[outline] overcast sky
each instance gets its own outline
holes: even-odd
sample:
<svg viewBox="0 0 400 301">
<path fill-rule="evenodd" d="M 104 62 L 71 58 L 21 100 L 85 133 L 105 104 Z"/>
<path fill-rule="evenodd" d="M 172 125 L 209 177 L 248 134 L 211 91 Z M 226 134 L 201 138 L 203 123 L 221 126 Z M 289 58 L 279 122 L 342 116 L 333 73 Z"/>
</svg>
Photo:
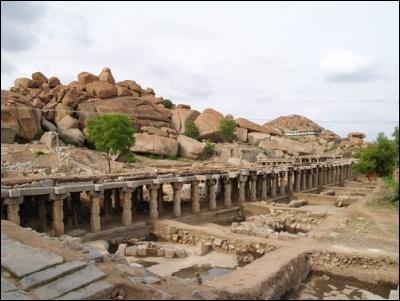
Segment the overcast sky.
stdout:
<svg viewBox="0 0 400 301">
<path fill-rule="evenodd" d="M 158 96 L 171 99 L 175 103 L 185 103 L 200 111 L 210 107 L 235 117 L 244 117 L 261 124 L 282 115 L 297 114 L 305 116 L 345 137 L 349 131 L 361 131 L 367 133 L 367 140 L 373 140 L 380 131 L 390 135 L 399 119 L 399 2 L 331 2 L 327 3 L 307 2 L 297 3 L 273 2 L 195 2 L 181 3 L 73 2 L 23 2 L 1 1 L 1 87 L 8 90 L 16 77 L 29 77 L 34 71 L 41 71 L 47 76 L 57 76 L 66 84 L 76 79 L 79 72 L 86 71 L 98 74 L 103 67 L 110 67 L 116 80 L 133 79 L 144 87 L 152 87 Z"/>
</svg>

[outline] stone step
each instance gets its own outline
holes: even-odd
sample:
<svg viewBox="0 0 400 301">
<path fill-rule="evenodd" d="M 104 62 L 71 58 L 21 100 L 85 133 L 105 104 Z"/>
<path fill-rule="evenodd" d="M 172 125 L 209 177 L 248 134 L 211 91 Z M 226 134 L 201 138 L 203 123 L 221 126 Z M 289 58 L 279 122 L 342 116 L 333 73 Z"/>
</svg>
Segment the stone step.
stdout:
<svg viewBox="0 0 400 301">
<path fill-rule="evenodd" d="M 78 261 L 71 261 L 41 271 L 22 278 L 19 283 L 23 290 L 28 290 L 35 287 L 48 283 L 56 279 L 72 273 L 76 271 L 85 267 L 87 263 Z"/>
<path fill-rule="evenodd" d="M 103 278 L 107 275 L 94 265 L 91 264 L 86 267 L 73 273 L 57 279 L 32 291 L 39 299 L 43 300 L 54 299 L 70 292 L 74 290 L 79 289 L 93 282 Z"/>
<path fill-rule="evenodd" d="M 69 292 L 70 293 L 65 294 L 60 297 L 56 298 L 56 300 L 91 300 L 109 298 L 112 293 L 114 288 L 113 285 L 108 282 L 104 281 L 97 281 L 77 290 Z"/>
</svg>

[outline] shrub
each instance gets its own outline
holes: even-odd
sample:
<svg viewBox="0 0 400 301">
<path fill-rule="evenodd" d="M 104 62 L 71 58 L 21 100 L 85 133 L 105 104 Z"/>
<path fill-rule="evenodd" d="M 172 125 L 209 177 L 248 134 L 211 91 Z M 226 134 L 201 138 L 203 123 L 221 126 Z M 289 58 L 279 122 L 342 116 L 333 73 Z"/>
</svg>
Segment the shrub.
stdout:
<svg viewBox="0 0 400 301">
<path fill-rule="evenodd" d="M 130 163 L 134 163 L 136 162 L 136 158 L 134 154 L 135 153 L 130 152 L 127 157 L 126 162 L 132 164 Z"/>
<path fill-rule="evenodd" d="M 38 157 L 42 155 L 45 155 L 46 153 L 40 150 L 39 150 L 35 151 L 36 158 L 37 157 Z"/>
<path fill-rule="evenodd" d="M 178 160 L 178 156 L 172 155 L 168 155 L 164 157 L 166 158 L 164 159 L 173 160 Z"/>
<path fill-rule="evenodd" d="M 209 158 L 210 157 L 214 154 L 215 150 L 215 144 L 212 143 L 208 141 L 206 141 L 205 152 L 204 154 L 205 158 Z"/>
<path fill-rule="evenodd" d="M 234 132 L 236 127 L 236 123 L 234 120 L 228 119 L 224 119 L 222 120 L 221 120 L 218 131 L 220 138 L 225 142 L 230 142 L 235 138 L 235 134 Z"/>
<path fill-rule="evenodd" d="M 187 125 L 186 126 L 185 130 L 184 135 L 190 137 L 194 139 L 198 139 L 198 138 L 200 134 L 198 129 L 196 125 L 193 121 L 189 121 Z"/>
<path fill-rule="evenodd" d="M 102 115 L 97 115 L 95 118 L 88 120 L 87 124 L 88 134 L 88 139 L 93 142 L 97 150 L 106 153 L 107 161 L 108 161 L 109 173 L 111 173 L 111 156 L 124 151 L 128 151 L 135 141 L 133 136 L 134 130 L 132 127 L 130 119 L 126 115 L 114 114 L 106 114 Z"/>
<path fill-rule="evenodd" d="M 164 99 L 162 102 L 162 103 L 164 106 L 164 107 L 169 109 L 172 108 L 173 104 L 171 100 L 167 99 Z"/>
</svg>

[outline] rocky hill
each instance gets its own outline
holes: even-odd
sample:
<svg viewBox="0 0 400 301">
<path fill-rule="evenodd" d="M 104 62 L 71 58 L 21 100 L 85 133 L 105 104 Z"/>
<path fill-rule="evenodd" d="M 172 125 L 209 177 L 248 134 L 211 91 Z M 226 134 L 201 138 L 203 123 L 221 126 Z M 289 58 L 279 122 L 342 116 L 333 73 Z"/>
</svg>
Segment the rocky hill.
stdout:
<svg viewBox="0 0 400 301">
<path fill-rule="evenodd" d="M 62 84 L 57 77 L 47 77 L 40 72 L 34 72 L 30 78 L 17 78 L 9 91 L 1 90 L 1 143 L 28 142 L 39 139 L 45 131 L 52 132 L 43 136 L 41 141 L 54 140 L 55 134 L 64 142 L 81 146 L 85 145 L 86 120 L 98 114 L 116 112 L 125 114 L 129 116 L 136 131 L 136 142 L 132 150 L 137 153 L 153 154 L 169 156 L 180 156 L 191 159 L 202 159 L 207 145 L 200 140 L 221 142 L 217 130 L 222 119 L 235 119 L 232 115 L 224 115 L 210 108 L 201 113 L 185 104 L 176 105 L 158 96 L 152 88 L 142 88 L 137 82 L 130 80 L 116 82 L 110 69 L 105 67 L 98 76 L 88 72 L 79 73 L 76 80 L 68 84 Z M 268 151 L 277 156 L 285 156 L 321 153 L 334 150 L 338 145 L 342 146 L 341 151 L 356 144 L 358 148 L 363 144 L 362 137 L 358 135 L 350 137 L 344 142 L 334 133 L 321 127 L 312 121 L 302 116 L 292 115 L 277 118 L 262 126 L 243 118 L 236 118 L 236 142 L 249 144 Z M 294 140 L 284 136 L 285 131 L 294 129 L 301 130 L 321 130 L 321 136 Z M 194 122 L 200 132 L 199 141 L 183 135 L 188 122 Z"/>
</svg>

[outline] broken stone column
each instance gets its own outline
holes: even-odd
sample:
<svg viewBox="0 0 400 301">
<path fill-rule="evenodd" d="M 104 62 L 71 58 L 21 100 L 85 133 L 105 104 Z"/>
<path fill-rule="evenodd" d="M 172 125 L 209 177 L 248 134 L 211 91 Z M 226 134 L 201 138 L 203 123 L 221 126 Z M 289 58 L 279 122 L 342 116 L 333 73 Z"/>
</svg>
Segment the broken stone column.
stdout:
<svg viewBox="0 0 400 301">
<path fill-rule="evenodd" d="M 286 184 L 285 177 L 286 172 L 285 171 L 281 171 L 279 174 L 280 178 L 280 195 L 283 196 L 285 195 L 285 188 Z"/>
<path fill-rule="evenodd" d="M 95 233 L 101 231 L 100 207 L 100 202 L 105 199 L 104 198 L 104 192 L 102 191 L 90 191 L 89 194 L 91 206 L 91 217 L 90 221 L 91 227 L 91 232 Z M 104 202 L 104 210 L 106 205 Z"/>
<path fill-rule="evenodd" d="M 223 177 L 224 191 L 224 200 L 225 208 L 230 208 L 232 205 L 232 195 L 231 197 L 232 191 L 232 182 L 230 178 L 228 177 L 224 178 Z"/>
<path fill-rule="evenodd" d="M 159 187 L 160 189 L 160 185 L 158 184 L 152 183 L 154 184 L 149 185 L 150 191 L 149 190 L 150 198 L 150 219 L 154 220 L 159 218 L 158 210 L 158 192 L 157 194 Z"/>
<path fill-rule="evenodd" d="M 22 196 L 20 197 L 8 197 L 4 199 L 4 204 L 7 205 L 7 212 L 8 220 L 13 222 L 18 225 L 20 225 L 20 214 L 19 216 L 20 205 L 23 201 L 23 197 Z"/>
<path fill-rule="evenodd" d="M 251 172 L 250 177 L 250 186 L 251 184 L 250 190 L 250 201 L 256 201 L 256 186 L 257 176 L 255 172 Z"/>
<path fill-rule="evenodd" d="M 121 188 L 120 199 L 124 201 L 123 202 L 122 223 L 125 227 L 132 224 L 132 196 L 133 188 L 127 187 L 122 189 Z"/>
<path fill-rule="evenodd" d="M 195 180 L 191 182 L 191 191 L 192 209 L 192 213 L 195 214 L 200 212 L 200 208 L 199 191 L 199 181 L 197 180 Z"/>
<path fill-rule="evenodd" d="M 277 178 L 278 176 L 275 172 L 271 174 L 271 198 L 275 198 L 276 197 L 277 183 Z"/>
<path fill-rule="evenodd" d="M 53 194 L 52 197 L 53 202 L 52 207 L 52 215 L 53 220 L 52 223 L 52 227 L 54 231 L 55 236 L 59 236 L 63 234 L 64 232 L 63 211 L 63 200 L 68 197 L 69 193 L 64 193 L 66 194 Z"/>
<path fill-rule="evenodd" d="M 307 189 L 307 172 L 304 168 L 301 172 L 301 190 L 304 191 Z"/>
<path fill-rule="evenodd" d="M 161 214 L 163 213 L 163 203 L 164 199 L 163 190 L 163 184 L 159 184 L 159 187 L 157 193 L 158 209 L 158 213 Z"/>
<path fill-rule="evenodd" d="M 239 182 L 239 205 L 242 206 L 244 204 L 245 200 L 245 185 L 247 182 L 247 176 L 243 175 L 240 175 L 238 180 Z"/>
<path fill-rule="evenodd" d="M 215 179 L 210 179 L 206 181 L 209 188 L 208 198 L 209 200 L 209 210 L 213 211 L 216 210 L 216 186 L 217 180 Z"/>
<path fill-rule="evenodd" d="M 181 192 L 183 185 L 183 183 L 181 182 L 174 182 L 173 184 L 172 182 L 173 192 L 174 211 L 174 217 L 180 217 L 181 215 Z"/>
<path fill-rule="evenodd" d="M 266 200 L 267 198 L 267 176 L 266 174 L 262 174 L 261 177 L 261 200 Z"/>
</svg>

